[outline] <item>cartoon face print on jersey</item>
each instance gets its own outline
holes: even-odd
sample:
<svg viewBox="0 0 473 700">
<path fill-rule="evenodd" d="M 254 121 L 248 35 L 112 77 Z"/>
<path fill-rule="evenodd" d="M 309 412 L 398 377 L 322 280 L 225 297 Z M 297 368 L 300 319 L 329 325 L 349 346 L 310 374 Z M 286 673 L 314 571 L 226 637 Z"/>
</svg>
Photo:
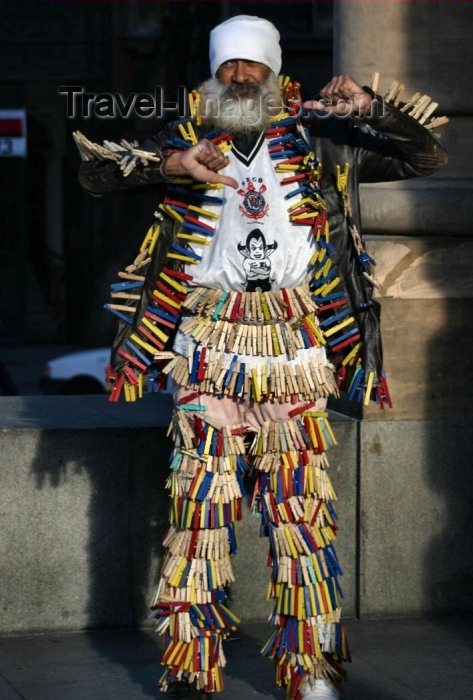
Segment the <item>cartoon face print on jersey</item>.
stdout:
<svg viewBox="0 0 473 700">
<path fill-rule="evenodd" d="M 263 218 L 268 213 L 269 207 L 263 195 L 266 190 L 266 186 L 262 182 L 262 178 L 254 178 L 243 184 L 246 185 L 246 189 L 241 188 L 238 190 L 238 194 L 243 197 L 243 203 L 239 207 L 240 212 L 246 217 L 257 220 Z"/>
<path fill-rule="evenodd" d="M 276 250 L 278 245 L 276 241 L 267 246 L 264 235 L 261 230 L 256 228 L 251 231 L 248 235 L 245 243 L 238 243 L 238 251 L 244 256 L 243 267 L 246 277 L 246 291 L 271 291 L 271 265 L 269 257 Z"/>
</svg>

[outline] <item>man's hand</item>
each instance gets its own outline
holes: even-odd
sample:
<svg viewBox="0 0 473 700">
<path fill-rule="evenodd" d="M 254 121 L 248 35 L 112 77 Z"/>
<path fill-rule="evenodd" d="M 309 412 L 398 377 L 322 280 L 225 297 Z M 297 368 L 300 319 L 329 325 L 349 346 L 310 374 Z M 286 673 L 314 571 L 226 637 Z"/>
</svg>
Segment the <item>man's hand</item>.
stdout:
<svg viewBox="0 0 473 700">
<path fill-rule="evenodd" d="M 172 153 L 166 160 L 165 169 L 165 173 L 168 177 L 187 175 L 200 182 L 220 183 L 238 189 L 238 183 L 232 178 L 219 174 L 218 171 L 224 168 L 228 163 L 227 159 L 218 147 L 210 141 L 203 139 L 194 146 L 185 151 Z"/>
<path fill-rule="evenodd" d="M 335 76 L 325 87 L 320 90 L 320 99 L 304 102 L 304 108 L 331 113 L 341 116 L 345 116 L 349 114 L 354 114 L 361 117 L 366 115 L 370 111 L 372 97 L 353 79 L 349 76 Z"/>
</svg>

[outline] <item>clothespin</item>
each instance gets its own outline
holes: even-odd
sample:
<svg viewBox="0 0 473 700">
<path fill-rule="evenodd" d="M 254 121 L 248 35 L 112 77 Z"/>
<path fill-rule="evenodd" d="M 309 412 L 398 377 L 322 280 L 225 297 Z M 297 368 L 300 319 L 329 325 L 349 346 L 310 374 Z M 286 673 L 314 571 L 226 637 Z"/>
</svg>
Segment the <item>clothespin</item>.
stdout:
<svg viewBox="0 0 473 700">
<path fill-rule="evenodd" d="M 338 164 L 336 168 L 337 180 L 337 189 L 342 195 L 346 195 L 348 191 L 348 181 L 349 169 L 350 167 L 348 162 L 346 162 L 344 167 L 343 174 L 339 165 Z"/>
<path fill-rule="evenodd" d="M 194 90 L 190 92 L 188 97 L 189 101 L 190 114 L 191 118 L 195 119 L 196 124 L 199 126 L 202 124 L 202 97 L 200 93 Z"/>
<path fill-rule="evenodd" d="M 196 145 L 198 141 L 191 123 L 189 120 L 185 125 L 181 124 L 178 125 L 178 128 L 183 138 L 186 142 L 190 142 L 192 145 Z"/>
<path fill-rule="evenodd" d="M 115 308 L 112 307 L 115 305 L 106 304 L 102 307 L 109 311 L 115 315 L 121 320 L 130 325 L 132 324 L 132 318 L 125 316 L 125 314 Z"/>
<path fill-rule="evenodd" d="M 374 378 L 374 373 L 375 372 L 372 371 L 368 372 L 368 379 L 367 384 L 365 390 L 364 404 L 365 406 L 369 405 L 370 400 L 371 398 L 371 394 L 373 386 Z"/>
<path fill-rule="evenodd" d="M 374 93 L 376 93 L 377 92 L 379 79 L 380 73 L 375 71 L 372 75 L 371 84 L 371 88 Z"/>
</svg>

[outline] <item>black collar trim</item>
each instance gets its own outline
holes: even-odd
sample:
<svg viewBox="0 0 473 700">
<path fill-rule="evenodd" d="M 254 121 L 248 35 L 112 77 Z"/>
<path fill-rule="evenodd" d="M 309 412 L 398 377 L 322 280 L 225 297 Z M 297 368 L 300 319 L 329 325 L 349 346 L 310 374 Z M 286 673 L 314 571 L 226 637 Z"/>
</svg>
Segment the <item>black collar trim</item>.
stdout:
<svg viewBox="0 0 473 700">
<path fill-rule="evenodd" d="M 232 151 L 235 155 L 244 165 L 249 166 L 256 155 L 265 139 L 265 132 L 262 131 L 254 143 L 248 140 L 244 141 L 237 138 L 236 139 L 240 148 L 237 147 L 235 143 L 235 138 L 232 142 Z M 249 152 L 243 152 L 242 148 L 246 151 L 245 145 L 249 146 Z"/>
</svg>

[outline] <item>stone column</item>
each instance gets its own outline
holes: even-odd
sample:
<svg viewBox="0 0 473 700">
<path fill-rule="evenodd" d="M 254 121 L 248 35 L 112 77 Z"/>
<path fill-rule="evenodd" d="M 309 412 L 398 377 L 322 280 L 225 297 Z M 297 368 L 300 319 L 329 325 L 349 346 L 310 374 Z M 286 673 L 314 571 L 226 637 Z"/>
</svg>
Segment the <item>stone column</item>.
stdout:
<svg viewBox="0 0 473 700">
<path fill-rule="evenodd" d="M 435 176 L 396 183 L 364 186 L 362 191 L 363 223 L 369 251 L 377 261 L 376 275 L 382 283 L 383 331 L 386 368 L 395 406 L 386 417 L 374 406 L 365 412 L 371 418 L 401 419 L 473 416 L 471 344 L 473 337 L 471 302 L 473 295 L 473 253 L 471 213 L 473 136 L 473 95 L 472 58 L 473 4 L 467 3 L 385 2 L 335 2 L 334 41 L 334 74 L 352 74 L 361 84 L 369 84 L 374 70 L 380 73 L 379 93 L 383 93 L 394 79 L 405 83 L 407 96 L 417 91 L 426 93 L 439 103 L 438 115 L 448 115 L 450 123 L 440 128 L 441 138 L 449 153 L 449 165 Z"/>
<path fill-rule="evenodd" d="M 365 233 L 369 252 L 378 261 L 377 276 L 384 285 L 380 293 L 386 369 L 394 403 L 392 412 L 370 406 L 360 427 L 358 564 L 359 610 L 361 616 L 465 612 L 471 610 L 471 590 L 473 583 L 473 553 L 465 545 L 471 538 L 471 460 L 473 371 L 472 364 L 473 314 L 472 172 L 471 168 L 473 112 L 472 57 L 473 4 L 462 2 L 339 2 L 335 3 L 335 71 L 354 75 L 362 84 L 370 81 L 373 71 L 381 72 L 380 93 L 395 79 L 406 84 L 406 93 L 425 92 L 440 104 L 439 113 L 449 115 L 450 123 L 440 129 L 450 157 L 449 165 L 434 177 L 364 187 L 362 194 Z"/>
</svg>

